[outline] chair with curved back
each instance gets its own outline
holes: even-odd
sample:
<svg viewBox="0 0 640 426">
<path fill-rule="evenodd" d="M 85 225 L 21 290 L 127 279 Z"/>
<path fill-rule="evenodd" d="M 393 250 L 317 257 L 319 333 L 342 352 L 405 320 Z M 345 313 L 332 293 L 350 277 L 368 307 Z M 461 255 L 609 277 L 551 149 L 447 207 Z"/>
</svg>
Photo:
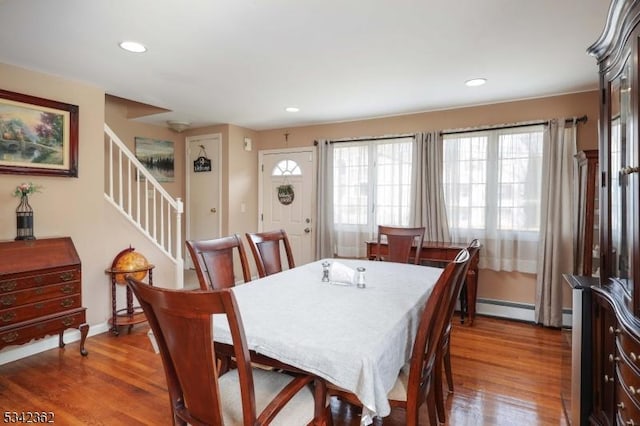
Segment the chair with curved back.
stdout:
<svg viewBox="0 0 640 426">
<path fill-rule="evenodd" d="M 419 421 L 419 407 L 426 401 L 429 420 L 429 424 L 437 425 L 436 402 L 433 389 L 434 383 L 434 369 L 437 365 L 437 352 L 440 347 L 440 341 L 448 318 L 446 309 L 443 309 L 455 295 L 456 285 L 459 277 L 470 258 L 467 249 L 462 249 L 453 261 L 447 264 L 439 278 L 426 302 L 420 318 L 417 332 L 414 341 L 408 371 L 404 367 L 400 372 L 395 384 L 388 394 L 389 404 L 393 407 L 403 408 L 406 412 L 406 426 L 418 426 L 426 424 Z M 328 385 L 328 391 L 329 395 L 338 397 L 354 405 L 362 406 L 360 402 L 355 395 L 347 391 Z"/>
<path fill-rule="evenodd" d="M 445 325 L 441 342 L 435 375 L 435 384 L 434 382 L 437 413 L 440 422 L 445 422 L 445 417 L 444 397 L 442 389 L 442 373 L 443 367 L 445 372 L 449 391 L 451 394 L 454 391 L 453 378 L 450 355 L 450 338 L 452 327 L 452 320 L 456 302 L 458 299 L 462 288 L 464 284 L 468 269 L 471 263 L 471 259 L 475 257 L 480 248 L 480 244 L 478 239 L 473 239 L 468 245 L 467 250 L 469 253 L 469 260 L 463 269 L 458 279 L 454 293 L 454 297 L 449 302 L 447 309 L 448 318 Z"/>
<path fill-rule="evenodd" d="M 409 263 L 411 256 L 411 250 L 415 245 L 416 251 L 414 260 L 414 264 L 418 264 L 420 260 L 420 254 L 425 231 L 424 227 L 411 228 L 403 227 L 397 227 L 378 225 L 377 248 L 377 256 L 376 260 L 380 260 L 403 263 Z M 386 254 L 382 255 L 381 248 L 383 237 L 386 238 L 387 249 Z"/>
<path fill-rule="evenodd" d="M 247 257 L 240 237 L 237 233 L 233 235 L 215 239 L 192 241 L 194 240 L 185 241 L 197 274 L 201 290 L 229 288 L 235 286 L 234 261 L 234 249 L 237 249 L 243 274 L 244 282 L 249 282 L 251 279 Z"/>
<path fill-rule="evenodd" d="M 289 269 L 295 268 L 295 264 L 287 233 L 282 229 L 278 230 L 256 233 L 246 233 L 247 238 L 257 267 L 259 277 L 264 277 L 279 272 L 283 270 L 281 258 L 281 242 L 284 247 L 288 263 Z"/>
<path fill-rule="evenodd" d="M 151 286 L 128 276 L 127 281 L 137 298 L 148 320 L 159 348 L 167 381 L 174 425 L 277 425 L 318 425 L 326 423 L 326 387 L 322 381 L 308 375 L 291 376 L 283 373 L 251 368 L 248 349 L 238 305 L 231 289 L 211 290 L 171 290 Z M 219 376 L 215 363 L 215 350 L 212 320 L 214 314 L 226 314 L 231 333 L 237 368 Z M 309 385 L 315 381 L 315 395 Z"/>
</svg>

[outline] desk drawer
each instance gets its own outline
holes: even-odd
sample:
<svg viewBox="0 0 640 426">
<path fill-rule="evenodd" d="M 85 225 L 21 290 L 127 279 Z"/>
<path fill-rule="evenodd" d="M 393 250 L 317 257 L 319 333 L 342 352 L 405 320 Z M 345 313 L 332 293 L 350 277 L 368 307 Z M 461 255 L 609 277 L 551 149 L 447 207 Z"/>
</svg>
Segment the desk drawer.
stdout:
<svg viewBox="0 0 640 426">
<path fill-rule="evenodd" d="M 640 374 L 640 344 L 630 333 L 629 335 L 623 327 L 617 337 L 618 346 L 618 350 L 629 360 L 629 362 L 633 367 L 637 374 Z"/>
<path fill-rule="evenodd" d="M 68 296 L 76 294 L 80 294 L 81 288 L 80 282 L 74 281 L 75 282 L 64 283 L 53 285 L 39 287 L 0 295 L 0 309 L 4 310 L 12 307 L 16 307 L 22 305 L 64 296 Z"/>
<path fill-rule="evenodd" d="M 81 294 L 75 294 L 77 295 L 67 296 L 19 306 L 8 309 L 4 309 L 0 310 L 0 327 L 35 318 L 45 315 L 52 314 L 79 307 L 81 306 Z"/>
<path fill-rule="evenodd" d="M 18 278 L 6 279 L 0 279 L 0 294 L 26 289 L 48 285 L 52 284 L 63 283 L 80 280 L 81 274 L 80 269 L 76 268 L 57 271 L 49 273 L 44 273 L 22 276 Z"/>
<path fill-rule="evenodd" d="M 634 398 L 627 391 L 630 387 L 619 377 L 619 383 L 616 387 L 616 404 L 617 416 L 620 421 L 621 418 L 623 425 L 640 425 L 640 408 Z"/>
<path fill-rule="evenodd" d="M 82 324 L 86 322 L 85 315 L 85 308 L 80 308 L 74 312 L 47 320 L 38 322 L 33 322 L 27 325 L 8 328 L 6 326 L 0 333 L 0 347 L 11 345 L 23 344 L 35 338 L 41 338 L 47 335 L 53 334 L 57 334 L 68 328 L 77 328 Z"/>
</svg>

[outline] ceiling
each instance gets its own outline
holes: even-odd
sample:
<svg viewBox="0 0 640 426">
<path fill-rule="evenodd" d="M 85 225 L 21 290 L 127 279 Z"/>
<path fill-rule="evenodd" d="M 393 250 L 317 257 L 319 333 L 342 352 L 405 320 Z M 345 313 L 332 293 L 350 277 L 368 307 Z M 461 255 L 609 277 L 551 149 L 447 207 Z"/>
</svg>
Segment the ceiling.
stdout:
<svg viewBox="0 0 640 426">
<path fill-rule="evenodd" d="M 586 48 L 598 38 L 604 25 L 609 2 L 603 0 L 185 0 L 0 0 L 0 61 L 98 86 L 112 95 L 169 110 L 139 120 L 164 126 L 167 120 L 189 121 L 195 127 L 224 123 L 260 130 L 395 115 L 591 90 L 597 87 L 597 61 L 586 54 Z M 131 39 L 145 44 L 148 52 L 134 55 L 119 48 L 118 42 Z M 467 88 L 463 82 L 476 76 L 489 79 L 485 86 Z M 301 109 L 296 114 L 284 111 L 290 105 Z"/>
</svg>

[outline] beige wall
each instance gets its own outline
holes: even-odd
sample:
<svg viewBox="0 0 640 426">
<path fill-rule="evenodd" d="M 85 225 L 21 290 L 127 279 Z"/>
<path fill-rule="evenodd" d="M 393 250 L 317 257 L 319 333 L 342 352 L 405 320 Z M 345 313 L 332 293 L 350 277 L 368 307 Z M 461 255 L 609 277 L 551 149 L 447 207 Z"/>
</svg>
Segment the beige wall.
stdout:
<svg viewBox="0 0 640 426">
<path fill-rule="evenodd" d="M 79 178 L 27 176 L 8 174 L 0 174 L 0 240 L 13 240 L 15 236 L 15 211 L 18 201 L 10 195 L 17 184 L 30 181 L 43 187 L 41 192 L 29 198 L 34 211 L 34 230 L 36 238 L 71 236 L 82 262 L 83 305 L 87 308 L 87 316 L 90 324 L 102 323 L 108 318 L 110 295 L 104 270 L 109 265 L 114 255 L 105 251 L 103 241 L 109 237 L 109 230 L 104 227 L 103 190 L 103 130 L 105 101 L 102 89 L 85 84 L 38 73 L 0 63 L 0 81 L 3 89 L 77 105 L 79 106 Z"/>
<path fill-rule="evenodd" d="M 174 141 L 174 174 L 175 178 L 174 182 L 163 182 L 162 186 L 170 195 L 184 199 L 185 151 L 185 135 L 177 133 L 163 126 L 152 125 L 128 119 L 130 109 L 136 108 L 139 104 L 130 102 L 123 99 L 114 97 L 107 95 L 105 99 L 105 115 L 104 120 L 109 126 L 134 154 L 135 152 L 135 137 L 154 138 L 152 139 Z"/>
<path fill-rule="evenodd" d="M 578 149 L 597 149 L 598 91 L 591 91 L 567 95 L 488 105 L 366 120 L 270 130 L 259 132 L 259 149 L 283 148 L 285 143 L 284 133 L 289 132 L 288 143 L 289 147 L 300 146 L 310 146 L 315 139 L 333 139 L 368 136 L 392 135 L 425 131 L 443 130 L 535 120 L 545 120 L 557 117 L 569 117 L 587 115 L 589 120 L 579 127 Z"/>
<path fill-rule="evenodd" d="M 589 121 L 578 126 L 578 149 L 597 149 L 598 91 L 591 91 L 573 94 L 488 105 L 358 121 L 318 125 L 263 131 L 259 133 L 259 149 L 285 148 L 285 133 L 289 133 L 287 146 L 294 147 L 311 146 L 316 139 L 336 139 L 354 137 L 402 134 L 420 131 L 432 131 L 537 120 L 587 115 Z M 530 304 L 535 303 L 535 274 L 503 273 L 486 270 L 481 270 L 479 274 L 478 298 L 482 298 Z M 567 285 L 564 289 L 564 307 L 571 307 L 570 293 Z"/>
<path fill-rule="evenodd" d="M 223 234 L 242 233 L 257 229 L 258 206 L 257 169 L 258 150 L 285 147 L 284 133 L 289 132 L 288 147 L 309 146 L 317 139 L 384 135 L 551 118 L 588 115 L 588 123 L 579 127 L 579 149 L 597 148 L 596 128 L 598 104 L 597 91 L 548 98 L 369 120 L 263 131 L 258 132 L 228 124 L 188 130 L 178 135 L 161 126 L 151 126 L 127 119 L 126 107 L 119 101 L 110 98 L 106 103 L 104 90 L 83 83 L 43 74 L 0 63 L 0 79 L 3 89 L 78 105 L 80 110 L 79 178 L 47 177 L 0 174 L 0 240 L 12 240 L 15 236 L 15 208 L 19 201 L 10 195 L 17 184 L 28 180 L 43 187 L 42 192 L 34 195 L 30 200 L 35 212 L 35 237 L 71 236 L 82 260 L 83 286 L 83 305 L 88 308 L 88 319 L 91 324 L 104 323 L 110 316 L 110 290 L 104 271 L 117 251 L 128 246 L 135 232 L 113 214 L 103 197 L 104 166 L 103 123 L 107 122 L 126 143 L 133 147 L 133 137 L 140 136 L 174 140 L 176 144 L 176 181 L 164 186 L 174 196 L 184 198 L 184 141 L 187 136 L 221 133 L 223 142 Z M 479 297 L 527 303 L 534 303 L 535 280 L 532 276 L 481 271 Z M 140 251 L 152 258 L 156 256 L 152 246 L 138 242 Z M 253 140 L 253 151 L 243 151 L 244 136 Z M 169 272 L 160 269 L 158 278 Z M 240 212 L 244 203 L 245 213 Z"/>
</svg>

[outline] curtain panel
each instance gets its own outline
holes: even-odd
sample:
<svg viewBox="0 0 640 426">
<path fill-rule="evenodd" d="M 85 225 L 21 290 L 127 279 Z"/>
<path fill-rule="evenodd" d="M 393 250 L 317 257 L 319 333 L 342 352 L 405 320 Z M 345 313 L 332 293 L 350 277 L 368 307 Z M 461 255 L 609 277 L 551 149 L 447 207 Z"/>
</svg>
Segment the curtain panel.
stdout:
<svg viewBox="0 0 640 426">
<path fill-rule="evenodd" d="M 435 132 L 417 133 L 413 144 L 412 178 L 411 185 L 412 189 L 410 227 L 425 227 L 425 240 L 446 242 L 450 241 L 442 178 L 443 174 L 443 148 L 441 135 Z"/>
<path fill-rule="evenodd" d="M 562 326 L 562 296 L 563 274 L 572 272 L 574 263 L 575 219 L 575 186 L 573 182 L 576 150 L 576 120 L 565 129 L 565 119 L 553 119 L 545 132 L 543 171 L 541 210 L 541 223 L 539 239 L 538 265 L 537 269 L 535 313 L 536 322 L 545 326 L 558 327 Z"/>
</svg>

